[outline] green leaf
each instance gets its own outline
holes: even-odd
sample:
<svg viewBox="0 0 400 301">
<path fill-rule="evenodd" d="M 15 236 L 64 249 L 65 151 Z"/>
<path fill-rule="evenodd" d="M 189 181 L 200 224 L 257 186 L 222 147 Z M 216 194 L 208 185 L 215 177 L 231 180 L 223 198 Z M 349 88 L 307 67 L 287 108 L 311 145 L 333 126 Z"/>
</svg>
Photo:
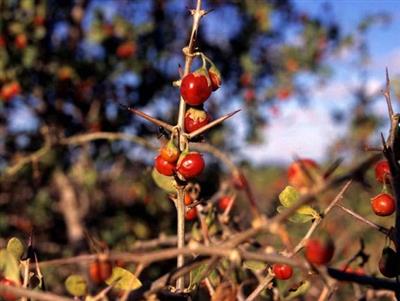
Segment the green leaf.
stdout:
<svg viewBox="0 0 400 301">
<path fill-rule="evenodd" d="M 190 282 L 189 289 L 193 289 L 205 278 L 203 275 L 203 273 L 207 270 L 208 266 L 207 264 L 201 264 L 190 272 Z"/>
<path fill-rule="evenodd" d="M 317 211 L 310 206 L 306 205 L 305 205 L 301 207 L 296 211 L 296 212 L 301 215 L 308 215 L 314 218 L 318 217 L 319 215 Z"/>
<path fill-rule="evenodd" d="M 16 237 L 12 237 L 8 242 L 6 247 L 7 251 L 11 253 L 17 260 L 20 260 L 23 254 L 24 254 L 25 248 L 24 244 L 17 238 Z"/>
<path fill-rule="evenodd" d="M 66 280 L 65 282 L 65 286 L 67 290 L 70 294 L 74 296 L 79 297 L 83 296 L 87 294 L 87 284 L 84 278 L 80 275 L 77 275 L 73 274 L 75 275 L 70 275 Z"/>
<path fill-rule="evenodd" d="M 314 219 L 315 217 L 311 215 L 306 215 L 297 213 L 293 213 L 288 219 L 290 221 L 294 223 L 305 223 Z M 282 206 L 278 206 L 276 210 L 280 213 L 288 209 Z"/>
<path fill-rule="evenodd" d="M 134 274 L 127 270 L 120 267 L 114 267 L 112 271 L 112 275 L 105 282 L 109 285 L 113 285 L 115 288 L 128 291 L 134 290 L 139 288 L 143 285 L 140 281 Z"/>
<path fill-rule="evenodd" d="M 9 279 L 12 280 L 18 284 L 20 284 L 20 276 L 19 265 L 17 260 L 13 254 L 5 249 L 1 249 L 0 252 L 0 274 L 4 275 L 4 277 Z"/>
<path fill-rule="evenodd" d="M 265 270 L 266 266 L 267 266 L 264 262 L 253 260 L 246 260 L 245 262 L 244 260 L 243 266 L 244 268 L 249 269 L 255 271 Z"/>
<path fill-rule="evenodd" d="M 291 186 L 287 186 L 279 195 L 279 200 L 282 205 L 287 208 L 291 207 L 291 206 L 299 200 L 300 196 L 299 192 L 293 187 Z"/>
<path fill-rule="evenodd" d="M 175 192 L 176 190 L 176 183 L 174 177 L 170 176 L 166 176 L 161 174 L 155 169 L 153 169 L 152 174 L 153 179 L 157 186 L 164 190 L 168 192 Z"/>
<path fill-rule="evenodd" d="M 285 300 L 290 300 L 305 294 L 308 290 L 310 287 L 310 282 L 308 281 L 303 281 L 295 288 L 293 288 L 289 289 L 289 293 L 286 297 Z"/>
</svg>

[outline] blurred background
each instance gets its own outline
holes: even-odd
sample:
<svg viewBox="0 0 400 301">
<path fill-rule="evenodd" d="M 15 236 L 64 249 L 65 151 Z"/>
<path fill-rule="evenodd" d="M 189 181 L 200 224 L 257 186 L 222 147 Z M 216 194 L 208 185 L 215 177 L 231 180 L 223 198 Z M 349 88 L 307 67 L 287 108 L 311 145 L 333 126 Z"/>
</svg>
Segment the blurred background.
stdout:
<svg viewBox="0 0 400 301">
<path fill-rule="evenodd" d="M 85 232 L 113 250 L 128 250 L 137 241 L 156 237 L 161 233 L 174 235 L 176 220 L 175 211 L 165 192 L 157 188 L 150 177 L 155 151 L 146 144 L 159 146 L 163 139 L 155 126 L 121 108 L 119 104 L 132 106 L 172 124 L 176 121 L 179 92 L 171 83 L 179 78 L 179 66 L 183 64 L 182 48 L 187 43 L 192 20 L 188 11 L 196 3 L 182 0 L 83 1 L 0 0 L 0 246 L 12 235 L 26 240 L 32 231 L 40 259 L 68 256 L 81 251 L 91 252 Z M 243 1 L 207 0 L 203 5 L 212 11 L 202 20 L 197 39 L 197 47 L 211 58 L 222 74 L 223 86 L 206 102 L 206 110 L 215 118 L 240 108 L 240 113 L 206 135 L 206 141 L 227 154 L 244 171 L 259 207 L 270 216 L 275 213 L 277 195 L 286 185 L 286 167 L 296 157 L 312 158 L 325 168 L 338 158 L 344 159 L 343 170 L 366 155 L 365 146 L 379 146 L 380 132 L 387 133 L 389 127 L 385 102 L 381 92 L 385 82 L 385 67 L 389 68 L 395 109 L 400 95 L 400 49 L 398 43 L 400 24 L 400 3 L 396 1 L 303 1 L 299 0 Z M 236 209 L 248 207 L 246 194 L 234 188 L 229 171 L 214 155 L 206 155 L 207 170 L 199 180 L 202 187 L 201 199 L 208 200 L 226 181 L 229 192 L 238 194 Z M 358 238 L 371 242 L 377 239 L 370 230 L 340 213 L 331 219 L 337 233 L 353 227 L 354 231 L 338 238 L 344 242 L 355 241 L 339 252 L 338 260 L 350 256 L 359 247 Z M 378 220 L 369 209 L 369 199 L 382 189 L 371 181 L 368 189 L 356 184 L 344 202 L 362 215 L 389 226 L 392 220 Z M 101 132 L 126 133 L 140 138 L 127 140 L 94 139 Z M 148 279 L 153 279 L 173 265 L 172 261 L 145 270 Z M 61 279 L 71 271 L 67 269 L 58 272 Z M 366 269 L 376 273 L 376 262 Z M 250 217 L 241 216 L 244 228 Z M 52 285 L 61 289 L 56 277 Z M 368 252 L 376 255 L 372 245 Z M 382 245 L 385 237 L 378 236 Z M 201 62 L 195 62 L 194 70 Z"/>
</svg>

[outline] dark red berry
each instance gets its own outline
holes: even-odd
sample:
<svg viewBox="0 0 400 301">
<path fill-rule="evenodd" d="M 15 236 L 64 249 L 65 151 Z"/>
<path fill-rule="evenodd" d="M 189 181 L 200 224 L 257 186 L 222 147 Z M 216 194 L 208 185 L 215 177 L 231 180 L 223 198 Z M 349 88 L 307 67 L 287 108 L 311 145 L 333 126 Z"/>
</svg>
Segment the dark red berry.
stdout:
<svg viewBox="0 0 400 301">
<path fill-rule="evenodd" d="M 178 162 L 177 170 L 180 175 L 185 179 L 190 179 L 200 175 L 203 170 L 205 166 L 204 160 L 201 154 L 197 152 L 192 152 L 183 156 L 183 158 L 180 158 Z"/>
<path fill-rule="evenodd" d="M 378 182 L 383 183 L 389 183 L 390 181 L 390 168 L 387 160 L 380 160 L 375 166 L 375 177 Z"/>
<path fill-rule="evenodd" d="M 305 249 L 305 254 L 308 261 L 314 264 L 319 265 L 324 265 L 328 263 L 332 259 L 334 252 L 334 246 L 333 242 L 329 239 L 324 241 L 317 239 L 309 239 L 306 244 Z"/>
<path fill-rule="evenodd" d="M 206 125 L 210 121 L 210 117 L 208 113 L 203 110 L 201 110 L 193 108 L 189 108 L 186 112 L 184 120 L 185 132 L 190 133 Z"/>
</svg>

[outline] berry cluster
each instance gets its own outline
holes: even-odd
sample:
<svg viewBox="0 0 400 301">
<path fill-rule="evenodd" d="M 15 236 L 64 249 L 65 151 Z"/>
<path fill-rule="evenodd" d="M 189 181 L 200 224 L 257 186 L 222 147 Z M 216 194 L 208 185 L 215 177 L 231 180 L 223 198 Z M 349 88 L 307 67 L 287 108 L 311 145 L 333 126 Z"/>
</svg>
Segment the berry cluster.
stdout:
<svg viewBox="0 0 400 301">
<path fill-rule="evenodd" d="M 378 182 L 383 184 L 383 192 L 377 195 L 371 199 L 371 206 L 374 213 L 379 216 L 389 216 L 395 212 L 396 208 L 395 204 L 395 200 L 392 195 L 386 192 L 386 184 L 390 182 L 390 170 L 389 165 L 387 160 L 381 160 L 376 164 L 375 169 L 375 177 Z"/>
<path fill-rule="evenodd" d="M 204 160 L 201 154 L 197 152 L 192 152 L 186 151 L 180 152 L 172 139 L 162 147 L 159 154 L 155 159 L 155 167 L 158 172 L 163 175 L 167 176 L 171 176 L 176 175 L 183 180 L 189 180 L 196 177 L 201 174 L 205 166 Z"/>
</svg>

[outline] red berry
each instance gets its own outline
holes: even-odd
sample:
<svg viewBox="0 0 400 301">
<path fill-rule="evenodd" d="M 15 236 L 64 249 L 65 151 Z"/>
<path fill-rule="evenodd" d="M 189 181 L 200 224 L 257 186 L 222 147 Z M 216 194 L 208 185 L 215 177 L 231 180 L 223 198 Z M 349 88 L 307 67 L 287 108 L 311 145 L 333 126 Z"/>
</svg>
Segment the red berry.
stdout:
<svg viewBox="0 0 400 301">
<path fill-rule="evenodd" d="M 17 297 L 13 294 L 9 292 L 1 292 L 0 295 L 0 297 L 6 301 L 13 301 L 17 299 Z M 12 280 L 5 278 L 1 278 L 0 280 L 0 284 L 8 286 L 16 286 L 16 283 Z"/>
<path fill-rule="evenodd" d="M 189 193 L 185 193 L 184 199 L 184 203 L 187 207 L 189 205 L 193 202 L 192 198 L 191 198 Z"/>
<path fill-rule="evenodd" d="M 20 84 L 16 81 L 14 81 L 4 85 L 3 86 L 1 90 L 1 98 L 7 101 L 11 99 L 20 93 L 21 93 L 21 88 Z"/>
<path fill-rule="evenodd" d="M 214 66 L 208 70 L 209 76 L 211 81 L 212 91 L 216 91 L 221 85 L 221 76 L 219 70 Z"/>
<path fill-rule="evenodd" d="M 319 173 L 319 166 L 314 160 L 310 159 L 299 159 L 291 164 L 288 169 L 287 174 L 289 184 L 298 189 L 303 188 L 309 188 L 313 185 L 313 181 L 311 180 L 309 176 L 314 177 Z"/>
<path fill-rule="evenodd" d="M 193 108 L 189 108 L 186 112 L 184 120 L 185 132 L 190 133 L 206 125 L 210 121 L 210 117 L 208 113 L 203 110 L 201 110 Z"/>
<path fill-rule="evenodd" d="M 110 261 L 108 260 L 97 260 L 89 264 L 89 274 L 90 278 L 94 283 L 99 284 L 103 283 L 106 280 L 111 276 L 112 272 L 112 265 Z"/>
<path fill-rule="evenodd" d="M 177 161 L 179 157 L 180 153 L 178 149 L 174 144 L 172 141 L 170 141 L 162 147 L 160 151 L 160 156 L 166 161 L 170 163 L 173 163 Z"/>
<path fill-rule="evenodd" d="M 197 152 L 191 152 L 184 156 L 183 158 L 179 159 L 177 169 L 178 173 L 185 179 L 190 179 L 195 177 L 199 175 L 203 170 L 205 166 L 204 160 L 201 154 Z"/>
<path fill-rule="evenodd" d="M 197 210 L 195 207 L 190 209 L 185 213 L 185 219 L 189 221 L 192 221 L 197 218 Z"/>
<path fill-rule="evenodd" d="M 167 161 L 160 156 L 162 155 L 160 155 L 155 158 L 155 167 L 158 172 L 166 176 L 171 176 L 174 174 L 175 170 L 175 165 Z"/>
<path fill-rule="evenodd" d="M 20 49 L 24 49 L 27 45 L 27 38 L 25 34 L 21 33 L 22 34 L 18 34 L 15 38 L 15 41 L 14 41 L 16 48 Z"/>
<path fill-rule="evenodd" d="M 326 264 L 332 259 L 334 252 L 334 246 L 333 242 L 329 239 L 327 241 L 323 241 L 316 239 L 309 239 L 306 244 L 305 249 L 305 255 L 308 261 L 314 264 L 318 265 L 322 265 Z"/>
<path fill-rule="evenodd" d="M 136 51 L 136 47 L 135 43 L 131 42 L 132 41 L 128 41 L 123 43 L 117 48 L 116 53 L 119 58 L 128 58 L 132 57 L 135 53 Z"/>
<path fill-rule="evenodd" d="M 220 198 L 218 202 L 218 206 L 221 211 L 225 211 L 228 207 L 231 202 L 232 198 L 228 196 L 224 196 Z"/>
<path fill-rule="evenodd" d="M 197 106 L 202 104 L 208 99 L 211 94 L 212 90 L 211 81 L 207 76 L 207 72 L 200 71 L 198 72 L 190 73 L 183 78 L 181 82 L 180 91 L 181 94 L 186 103 L 193 106 Z"/>
<path fill-rule="evenodd" d="M 378 182 L 383 183 L 389 183 L 390 179 L 390 170 L 389 165 L 387 160 L 380 160 L 375 166 L 375 177 Z"/>
<path fill-rule="evenodd" d="M 277 263 L 273 265 L 272 269 L 276 279 L 285 280 L 286 280 L 292 277 L 293 271 L 292 267 L 291 266 L 286 264 L 281 264 Z"/>
<path fill-rule="evenodd" d="M 394 198 L 389 194 L 385 193 L 381 193 L 371 199 L 371 205 L 372 209 L 376 215 L 381 216 L 389 216 L 394 213 L 396 207 Z"/>
<path fill-rule="evenodd" d="M 4 37 L 0 35 L 0 48 L 2 48 L 6 46 L 6 41 Z"/>
</svg>

